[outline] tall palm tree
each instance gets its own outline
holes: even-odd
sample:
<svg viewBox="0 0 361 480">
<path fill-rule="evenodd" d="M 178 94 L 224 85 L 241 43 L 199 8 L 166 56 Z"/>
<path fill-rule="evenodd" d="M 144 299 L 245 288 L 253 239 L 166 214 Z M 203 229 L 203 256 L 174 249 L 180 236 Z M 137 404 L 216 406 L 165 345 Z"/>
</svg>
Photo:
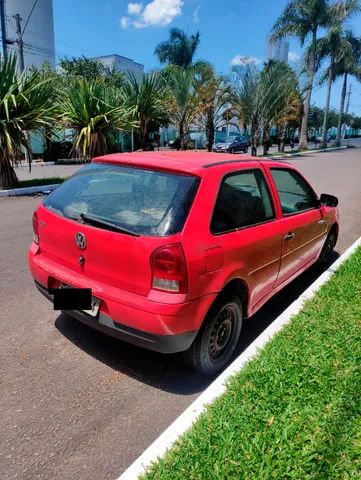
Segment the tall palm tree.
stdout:
<svg viewBox="0 0 361 480">
<path fill-rule="evenodd" d="M 17 182 L 17 177 L 12 165 L 24 158 L 24 152 L 28 153 L 27 158 L 31 160 L 31 147 L 28 132 L 32 131 L 39 132 L 52 125 L 55 108 L 53 90 L 47 80 L 42 79 L 36 71 L 28 72 L 18 75 L 16 68 L 16 57 L 9 55 L 6 60 L 0 58 L 0 176 L 0 187 L 5 188 L 14 186 Z"/>
<path fill-rule="evenodd" d="M 347 55 L 344 59 L 335 66 L 335 70 L 334 72 L 335 78 L 343 77 L 343 84 L 341 94 L 340 108 L 339 113 L 336 138 L 334 145 L 338 147 L 341 143 L 341 132 L 343 120 L 348 78 L 350 76 L 354 76 L 359 81 L 361 81 L 361 37 L 359 38 L 353 36 L 352 32 L 348 31 L 345 36 L 345 41 L 351 44 L 351 55 Z"/>
<path fill-rule="evenodd" d="M 135 118 L 139 125 L 141 148 L 145 148 L 148 140 L 149 128 L 150 123 L 159 125 L 167 123 L 168 115 L 165 99 L 167 95 L 167 88 L 163 77 L 158 73 L 144 74 L 140 80 L 132 74 L 128 74 L 126 81 L 123 87 L 123 91 L 125 98 L 125 104 L 129 106 Z"/>
<path fill-rule="evenodd" d="M 300 145 L 300 149 L 307 149 L 307 127 L 313 86 L 316 67 L 317 41 L 317 35 L 320 28 L 328 26 L 333 13 L 328 0 L 293 0 L 288 3 L 280 17 L 276 21 L 273 27 L 271 40 L 275 41 L 289 35 L 297 37 L 303 46 L 310 37 L 311 43 L 310 55 L 308 55 L 307 68 L 307 82 L 305 94 L 304 109 L 301 128 Z"/>
<path fill-rule="evenodd" d="M 344 34 L 344 24 L 350 17 L 360 10 L 359 0 L 347 0 L 349 1 L 337 3 L 334 7 L 334 14 L 330 25 L 325 37 L 317 40 L 317 49 L 318 63 L 326 58 L 330 58 L 326 76 L 327 81 L 326 100 L 322 132 L 321 148 L 327 148 L 327 131 L 331 92 L 332 84 L 335 78 L 334 71 L 336 65 L 353 55 L 352 44 L 349 40 L 349 36 Z"/>
<path fill-rule="evenodd" d="M 186 68 L 193 65 L 194 56 L 199 45 L 200 41 L 200 36 L 199 32 L 188 36 L 184 31 L 178 28 L 171 28 L 169 32 L 169 39 L 158 44 L 153 53 L 158 56 L 160 63 L 164 64 L 166 63 L 180 66 L 181 67 Z"/>
<path fill-rule="evenodd" d="M 195 121 L 206 133 L 208 151 L 212 151 L 212 147 L 214 142 L 215 134 L 216 129 L 224 124 L 226 114 L 229 110 L 231 92 L 230 87 L 225 77 L 217 74 L 212 66 L 203 69 L 196 81 L 196 94 L 200 97 L 203 107 Z"/>
<path fill-rule="evenodd" d="M 75 133 L 74 138 L 74 151 L 80 156 L 87 158 L 108 153 L 112 150 L 112 134 L 117 131 L 130 132 L 132 128 L 138 127 L 138 122 L 134 119 L 132 109 L 125 105 L 124 99 L 120 90 L 111 86 L 102 78 L 91 81 L 81 78 L 75 78 L 62 83 L 60 90 L 60 126 L 64 128 L 73 129 Z"/>
<path fill-rule="evenodd" d="M 196 88 L 198 71 L 192 67 L 185 68 L 171 64 L 164 72 L 164 77 L 170 93 L 169 102 L 170 119 L 176 126 L 178 130 L 182 149 L 186 149 L 186 137 L 192 124 L 205 106 L 202 102 L 201 96 L 197 94 Z"/>
</svg>

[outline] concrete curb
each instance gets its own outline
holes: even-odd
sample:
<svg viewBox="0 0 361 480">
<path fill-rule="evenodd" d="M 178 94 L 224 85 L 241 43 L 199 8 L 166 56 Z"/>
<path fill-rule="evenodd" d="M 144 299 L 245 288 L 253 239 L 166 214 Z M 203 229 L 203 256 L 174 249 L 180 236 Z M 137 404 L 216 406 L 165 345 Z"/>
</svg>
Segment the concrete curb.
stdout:
<svg viewBox="0 0 361 480">
<path fill-rule="evenodd" d="M 274 320 L 218 378 L 162 433 L 130 466 L 117 480 L 134 480 L 144 473 L 151 463 L 155 462 L 158 458 L 163 456 L 179 437 L 189 429 L 199 416 L 205 410 L 206 406 L 226 391 L 226 382 L 231 376 L 241 370 L 248 361 L 256 356 L 261 348 L 263 348 L 272 338 L 277 333 L 287 324 L 292 320 L 290 319 L 301 310 L 305 301 L 310 299 L 322 285 L 326 283 L 345 260 L 350 257 L 361 244 L 361 236 L 319 277 L 278 317 Z"/>
<path fill-rule="evenodd" d="M 271 158 L 274 159 L 278 159 L 294 157 L 301 156 L 314 153 L 320 153 L 339 150 L 347 149 L 349 147 L 347 146 L 342 146 L 338 147 L 332 147 L 324 149 L 308 150 L 303 151 L 294 153 L 288 153 L 281 155 L 272 155 Z"/>
<path fill-rule="evenodd" d="M 50 184 L 52 185 L 35 186 L 31 187 L 17 188 L 5 190 L 0 190 L 0 198 L 3 197 L 19 196 L 32 194 L 36 193 L 40 193 L 46 191 L 51 191 L 53 190 L 61 184 Z"/>
</svg>

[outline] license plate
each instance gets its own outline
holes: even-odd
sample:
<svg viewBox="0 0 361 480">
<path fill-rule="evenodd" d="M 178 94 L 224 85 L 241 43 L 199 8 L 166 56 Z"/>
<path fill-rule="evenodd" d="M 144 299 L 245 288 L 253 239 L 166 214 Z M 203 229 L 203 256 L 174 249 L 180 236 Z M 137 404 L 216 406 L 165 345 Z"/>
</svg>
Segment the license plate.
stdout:
<svg viewBox="0 0 361 480">
<path fill-rule="evenodd" d="M 100 299 L 97 298 L 93 296 L 91 298 L 91 309 L 83 309 L 79 311 L 82 311 L 93 317 L 95 317 L 98 315 L 100 303 Z M 73 287 L 67 284 L 63 283 L 61 283 L 60 288 L 73 288 Z"/>
</svg>

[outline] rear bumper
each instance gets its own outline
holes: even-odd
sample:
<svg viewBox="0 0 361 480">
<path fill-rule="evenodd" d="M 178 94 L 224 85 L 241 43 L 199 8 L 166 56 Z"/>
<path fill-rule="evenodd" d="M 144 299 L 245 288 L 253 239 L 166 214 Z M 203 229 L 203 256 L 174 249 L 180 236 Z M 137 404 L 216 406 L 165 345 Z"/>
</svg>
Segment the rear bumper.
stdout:
<svg viewBox="0 0 361 480">
<path fill-rule="evenodd" d="M 147 333 L 113 321 L 110 316 L 100 312 L 96 318 L 89 315 L 81 311 L 66 311 L 67 314 L 84 324 L 98 331 L 126 342 L 147 349 L 163 353 L 174 353 L 187 350 L 191 345 L 198 331 L 180 334 L 170 335 L 159 335 Z M 50 295 L 47 288 L 35 281 L 35 284 L 38 289 L 48 300 L 53 301 L 52 295 Z"/>
<path fill-rule="evenodd" d="M 58 287 L 60 281 L 78 288 L 91 288 L 92 295 L 101 300 L 99 314 L 96 319 L 82 312 L 75 311 L 67 312 L 72 316 L 94 328 L 133 344 L 157 351 L 167 353 L 183 351 L 190 347 L 217 293 L 204 296 L 191 301 L 177 295 L 150 290 L 149 295 L 145 296 L 126 291 L 89 278 L 82 273 L 67 269 L 62 265 L 43 256 L 41 250 L 34 242 L 28 252 L 29 265 L 31 273 L 39 290 L 52 302 L 52 298 L 48 292 L 48 288 Z"/>
</svg>

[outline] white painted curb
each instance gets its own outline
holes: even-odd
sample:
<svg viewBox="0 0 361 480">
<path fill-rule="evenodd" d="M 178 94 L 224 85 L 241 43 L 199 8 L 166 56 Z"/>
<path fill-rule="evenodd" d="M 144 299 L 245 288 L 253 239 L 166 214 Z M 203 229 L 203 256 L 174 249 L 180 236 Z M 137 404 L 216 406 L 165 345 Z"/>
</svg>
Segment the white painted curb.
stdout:
<svg viewBox="0 0 361 480">
<path fill-rule="evenodd" d="M 330 266 L 330 268 L 321 275 L 278 317 L 255 340 L 181 415 L 150 445 L 117 480 L 135 480 L 142 474 L 151 463 L 156 461 L 158 457 L 163 456 L 176 440 L 181 435 L 189 429 L 197 418 L 205 409 L 208 404 L 225 392 L 226 388 L 225 383 L 231 376 L 237 372 L 266 345 L 266 343 L 288 323 L 290 322 L 291 318 L 301 310 L 305 301 L 311 298 L 320 287 L 328 281 L 333 274 L 340 266 L 361 244 L 361 236 Z"/>
<path fill-rule="evenodd" d="M 293 153 L 286 153 L 282 155 L 271 155 L 271 158 L 276 159 L 288 158 L 306 155 L 308 154 L 319 153 L 346 149 L 349 147 L 347 146 L 340 146 L 338 147 L 330 147 L 325 149 L 321 149 L 305 150 L 299 152 Z"/>
<path fill-rule="evenodd" d="M 42 192 L 47 191 L 52 191 L 53 190 L 61 184 L 50 184 L 52 185 L 35 186 L 31 187 L 17 188 L 5 190 L 0 190 L 0 198 L 3 197 L 18 196 L 25 195 Z"/>
</svg>

